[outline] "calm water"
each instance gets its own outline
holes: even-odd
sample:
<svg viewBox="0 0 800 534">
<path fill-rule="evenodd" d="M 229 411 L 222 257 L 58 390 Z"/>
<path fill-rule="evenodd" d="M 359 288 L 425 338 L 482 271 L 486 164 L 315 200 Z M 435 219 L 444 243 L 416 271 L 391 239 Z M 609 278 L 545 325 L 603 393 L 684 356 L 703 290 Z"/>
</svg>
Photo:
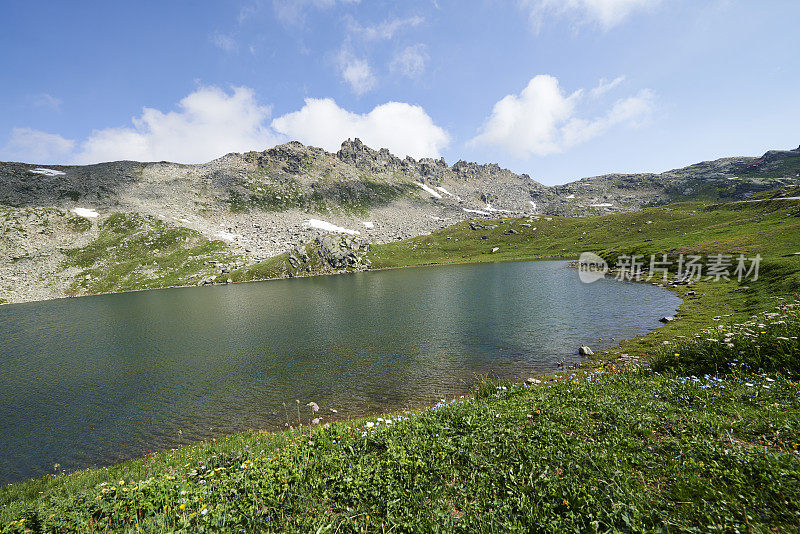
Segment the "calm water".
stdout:
<svg viewBox="0 0 800 534">
<path fill-rule="evenodd" d="M 67 470 L 105 464 L 160 449 L 249 428 L 279 428 L 287 420 L 282 404 L 318 402 L 327 420 L 421 404 L 466 391 L 476 376 L 526 377 L 535 372 L 553 370 L 561 358 L 573 359 L 578 345 L 604 346 L 658 327 L 658 317 L 673 313 L 680 301 L 668 291 L 653 286 L 604 280 L 586 286 L 565 262 L 525 262 L 410 269 L 213 287 L 175 289 L 80 298 L 0 307 L 0 484 L 52 472 L 55 462 Z"/>
</svg>

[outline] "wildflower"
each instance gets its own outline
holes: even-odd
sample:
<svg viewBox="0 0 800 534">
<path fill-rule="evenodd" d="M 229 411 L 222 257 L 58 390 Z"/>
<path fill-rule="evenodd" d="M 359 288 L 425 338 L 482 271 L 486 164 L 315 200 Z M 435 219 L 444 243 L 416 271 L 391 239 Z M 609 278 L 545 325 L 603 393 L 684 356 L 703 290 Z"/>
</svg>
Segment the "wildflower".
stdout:
<svg viewBox="0 0 800 534">
<path fill-rule="evenodd" d="M 179 508 L 181 511 L 185 510 L 187 505 L 185 504 L 187 503 L 182 503 L 179 507 Z"/>
<path fill-rule="evenodd" d="M 569 506 L 570 503 L 569 502 L 567 499 L 563 499 L 562 504 L 566 506 Z"/>
</svg>

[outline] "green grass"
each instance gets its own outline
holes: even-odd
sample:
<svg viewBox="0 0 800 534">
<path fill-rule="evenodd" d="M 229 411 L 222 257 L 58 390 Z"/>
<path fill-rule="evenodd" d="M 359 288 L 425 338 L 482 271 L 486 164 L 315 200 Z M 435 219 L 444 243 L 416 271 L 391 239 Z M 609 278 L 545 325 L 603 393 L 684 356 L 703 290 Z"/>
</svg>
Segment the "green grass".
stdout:
<svg viewBox="0 0 800 534">
<path fill-rule="evenodd" d="M 304 426 L 278 433 L 247 432 L 106 468 L 53 476 L 0 488 L 0 527 L 3 531 L 228 532 L 292 531 L 337 532 L 439 531 L 456 532 L 615 532 L 794 532 L 800 520 L 800 364 L 798 304 L 791 295 L 800 291 L 798 202 L 779 201 L 716 206 L 689 203 L 635 213 L 582 218 L 502 219 L 493 230 L 473 230 L 465 223 L 405 242 L 373 247 L 370 258 L 379 267 L 467 262 L 576 257 L 582 251 L 596 251 L 611 260 L 628 253 L 759 253 L 764 258 L 758 282 L 702 281 L 675 288 L 685 298 L 674 323 L 601 353 L 582 368 L 543 378 L 541 384 L 529 387 L 507 383 L 483 383 L 469 398 L 451 399 L 429 409 L 335 423 L 326 428 L 309 424 L 310 412 L 301 415 Z M 134 236 L 141 226 L 122 219 L 102 231 Z M 654 371 L 636 369 L 616 361 L 624 353 L 652 362 Z M 268 277 L 286 267 L 278 257 L 247 274 Z"/>
<path fill-rule="evenodd" d="M 446 401 L 431 409 L 335 424 L 327 428 L 312 426 L 275 434 L 249 432 L 104 469 L 20 483 L 0 490 L 0 524 L 5 532 L 21 532 L 18 521 L 39 531 L 184 531 L 189 532 L 328 531 L 458 531 L 462 532 L 529 531 L 555 532 L 576 531 L 735 531 L 795 528 L 800 514 L 800 396 L 799 383 L 784 375 L 731 375 L 693 379 L 611 368 L 586 375 L 572 374 L 531 388 L 505 383 L 484 384 L 473 398 Z"/>
<path fill-rule="evenodd" d="M 198 283 L 205 277 L 220 274 L 217 265 L 236 261 L 223 242 L 206 239 L 194 230 L 170 225 L 154 218 L 135 214 L 116 213 L 101 222 L 99 236 L 86 246 L 65 251 L 66 258 L 63 267 L 76 267 L 80 269 L 70 289 L 73 294 L 92 294 L 119 291 L 157 288 Z"/>
<path fill-rule="evenodd" d="M 793 177 L 800 173 L 800 155 L 795 156 L 794 155 L 781 158 L 775 165 L 767 169 L 762 169 L 759 165 L 744 168 L 737 173 L 740 177 L 751 177 L 774 178 Z"/>
<path fill-rule="evenodd" d="M 710 205 L 693 202 L 674 204 L 635 212 L 588 217 L 562 217 L 536 216 L 528 218 L 508 218 L 478 221 L 482 224 L 498 226 L 489 230 L 471 230 L 469 223 L 462 223 L 402 242 L 373 246 L 368 257 L 376 268 L 448 263 L 510 261 L 561 258 L 576 258 L 582 252 L 615 251 L 642 254 L 664 252 L 672 254 L 691 253 L 766 254 L 776 257 L 800 251 L 800 243 L 797 238 L 800 227 L 800 201 L 775 201 L 778 205 L 769 202 Z M 495 247 L 500 248 L 495 254 L 490 251 Z"/>
</svg>

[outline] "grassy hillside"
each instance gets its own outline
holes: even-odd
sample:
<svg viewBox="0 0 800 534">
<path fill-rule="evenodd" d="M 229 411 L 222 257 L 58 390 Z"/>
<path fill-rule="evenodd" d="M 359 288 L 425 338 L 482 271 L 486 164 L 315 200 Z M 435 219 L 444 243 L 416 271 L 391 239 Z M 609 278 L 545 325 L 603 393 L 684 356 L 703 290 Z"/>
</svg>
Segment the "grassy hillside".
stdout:
<svg viewBox="0 0 800 534">
<path fill-rule="evenodd" d="M 578 368 L 522 385 L 486 382 L 470 398 L 448 399 L 427 410 L 366 418 L 323 427 L 314 424 L 308 407 L 285 433 L 250 432 L 110 467 L 19 483 L 0 489 L 0 528 L 4 532 L 176 532 L 254 532 L 521 531 L 746 532 L 793 531 L 800 520 L 800 343 L 800 305 L 795 298 L 800 285 L 800 202 L 772 200 L 722 205 L 681 204 L 634 213 L 584 218 L 540 217 L 477 222 L 494 228 L 471 228 L 468 222 L 401 243 L 373 247 L 369 255 L 376 268 L 463 262 L 576 257 L 580 251 L 596 251 L 613 263 L 620 254 L 681 253 L 760 254 L 763 258 L 759 281 L 703 281 L 675 288 L 685 299 L 674 322 L 651 334 L 621 344 Z M 652 360 L 656 373 L 624 362 Z"/>
<path fill-rule="evenodd" d="M 222 241 L 209 240 L 193 230 L 168 224 L 157 219 L 136 214 L 115 213 L 101 222 L 98 237 L 86 246 L 65 251 L 64 267 L 76 267 L 80 269 L 70 289 L 73 295 L 102 293 L 119 291 L 158 288 L 189 284 L 193 285 L 220 275 L 220 266 L 231 264 L 237 260 Z"/>
</svg>

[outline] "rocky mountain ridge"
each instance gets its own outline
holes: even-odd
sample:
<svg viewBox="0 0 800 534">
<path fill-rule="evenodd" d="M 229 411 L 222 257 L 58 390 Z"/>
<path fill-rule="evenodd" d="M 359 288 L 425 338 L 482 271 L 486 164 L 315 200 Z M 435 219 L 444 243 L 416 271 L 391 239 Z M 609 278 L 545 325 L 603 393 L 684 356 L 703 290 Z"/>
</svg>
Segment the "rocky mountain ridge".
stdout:
<svg viewBox="0 0 800 534">
<path fill-rule="evenodd" d="M 73 284 L 72 279 L 91 280 L 111 263 L 77 268 L 65 260 L 71 249 L 99 240 L 105 223 L 116 214 L 131 214 L 143 222 L 131 236 L 150 234 L 140 249 L 170 233 L 170 227 L 192 232 L 192 246 L 202 250 L 202 240 L 221 243 L 203 262 L 186 256 L 180 268 L 193 273 L 191 279 L 223 275 L 205 267 L 220 264 L 250 265 L 313 242 L 322 234 L 354 235 L 370 243 L 382 243 L 419 235 L 468 219 L 537 214 L 579 216 L 631 210 L 683 200 L 739 201 L 761 191 L 800 184 L 800 149 L 768 152 L 760 158 L 744 157 L 719 159 L 657 174 L 614 174 L 592 177 L 550 187 L 496 165 L 459 161 L 450 166 L 442 159 L 398 158 L 385 149 L 374 150 L 357 139 L 347 140 L 336 153 L 292 142 L 261 151 L 228 154 L 205 164 L 121 161 L 82 166 L 42 166 L 0 162 L 0 301 L 31 300 L 21 288 L 28 284 L 40 288 L 45 281 L 53 288 L 36 292 L 35 299 L 63 295 L 69 287 L 79 293 L 93 291 L 88 283 Z M 147 279 L 173 280 L 153 266 L 125 273 L 146 285 Z M 69 280 L 50 284 L 61 276 Z"/>
</svg>

